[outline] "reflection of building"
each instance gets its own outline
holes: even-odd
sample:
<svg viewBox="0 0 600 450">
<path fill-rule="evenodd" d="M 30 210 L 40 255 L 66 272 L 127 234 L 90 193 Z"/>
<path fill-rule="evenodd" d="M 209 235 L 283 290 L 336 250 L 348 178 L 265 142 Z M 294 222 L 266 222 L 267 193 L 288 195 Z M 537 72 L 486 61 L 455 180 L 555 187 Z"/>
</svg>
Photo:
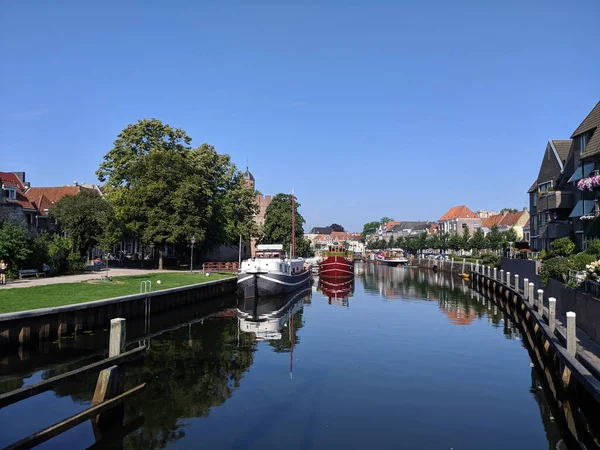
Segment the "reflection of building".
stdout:
<svg viewBox="0 0 600 450">
<path fill-rule="evenodd" d="M 478 317 L 475 311 L 467 311 L 464 304 L 456 304 L 454 305 L 449 305 L 441 306 L 440 308 L 449 318 L 450 322 L 456 325 L 470 325 L 472 321 Z"/>
</svg>

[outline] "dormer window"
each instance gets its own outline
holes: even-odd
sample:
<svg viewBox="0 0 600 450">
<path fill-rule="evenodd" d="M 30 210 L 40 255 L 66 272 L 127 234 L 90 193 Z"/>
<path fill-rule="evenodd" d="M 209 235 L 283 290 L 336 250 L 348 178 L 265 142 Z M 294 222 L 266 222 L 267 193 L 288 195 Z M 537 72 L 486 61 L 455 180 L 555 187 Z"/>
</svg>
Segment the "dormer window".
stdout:
<svg viewBox="0 0 600 450">
<path fill-rule="evenodd" d="M 3 184 L 2 189 L 3 187 L 4 196 L 9 200 L 16 200 L 16 189 L 10 186 L 4 186 Z"/>
<path fill-rule="evenodd" d="M 580 155 L 584 152 L 585 148 L 587 145 L 589 141 L 590 137 L 590 133 L 584 133 L 579 137 L 580 145 Z"/>
</svg>

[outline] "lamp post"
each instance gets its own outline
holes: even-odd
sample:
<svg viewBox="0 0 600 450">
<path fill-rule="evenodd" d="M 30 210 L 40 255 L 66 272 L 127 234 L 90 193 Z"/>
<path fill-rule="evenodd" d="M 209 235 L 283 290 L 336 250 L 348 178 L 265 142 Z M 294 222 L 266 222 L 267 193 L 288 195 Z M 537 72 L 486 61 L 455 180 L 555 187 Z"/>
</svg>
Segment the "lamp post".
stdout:
<svg viewBox="0 0 600 450">
<path fill-rule="evenodd" d="M 190 272 L 193 272 L 193 255 L 194 245 L 196 241 L 196 238 L 194 234 L 191 239 L 191 251 L 190 268 Z"/>
</svg>

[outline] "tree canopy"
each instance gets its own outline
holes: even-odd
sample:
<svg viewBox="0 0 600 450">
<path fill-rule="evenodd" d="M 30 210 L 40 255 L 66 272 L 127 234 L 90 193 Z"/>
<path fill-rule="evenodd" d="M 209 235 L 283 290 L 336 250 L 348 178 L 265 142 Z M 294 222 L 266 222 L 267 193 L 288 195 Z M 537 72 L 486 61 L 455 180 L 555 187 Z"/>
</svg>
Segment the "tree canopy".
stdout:
<svg viewBox="0 0 600 450">
<path fill-rule="evenodd" d="M 252 218 L 258 212 L 254 193 L 245 183 L 240 173 L 227 155 L 218 154 L 212 145 L 204 144 L 194 149 L 190 147 L 191 139 L 182 129 L 174 128 L 155 119 L 145 119 L 126 127 L 119 135 L 97 172 L 99 179 L 105 183 L 106 197 L 114 208 L 116 220 L 125 225 L 125 232 L 130 236 L 139 238 L 144 245 L 162 246 L 168 244 L 187 248 L 194 236 L 198 247 L 206 249 L 227 243 L 236 242 L 241 234 L 245 239 L 257 234 Z"/>
<path fill-rule="evenodd" d="M 344 227 L 336 223 L 334 223 L 329 226 L 334 232 L 343 232 L 345 231 Z"/>
<path fill-rule="evenodd" d="M 263 227 L 263 235 L 261 239 L 261 243 L 268 244 L 282 244 L 285 251 L 289 251 L 291 245 L 292 227 L 292 198 L 290 194 L 279 193 L 272 198 L 270 203 L 265 212 L 265 219 Z M 295 221 L 294 225 L 295 245 L 295 254 L 298 256 L 304 256 L 308 254 L 310 250 L 310 243 L 303 238 L 304 233 L 303 228 L 305 221 L 303 217 L 298 211 L 300 204 L 295 198 L 294 207 L 294 211 Z"/>
<path fill-rule="evenodd" d="M 385 216 L 381 218 L 379 222 L 380 225 L 384 225 L 389 222 L 394 220 L 393 218 L 386 216 Z"/>
<path fill-rule="evenodd" d="M 85 255 L 89 249 L 98 246 L 107 228 L 112 223 L 114 214 L 111 206 L 97 191 L 86 189 L 75 195 L 68 195 L 59 200 L 51 211 L 51 216 L 56 219 L 59 231 L 66 233 L 72 241 L 72 250 L 81 257 Z"/>
<path fill-rule="evenodd" d="M 363 242 L 365 242 L 368 235 L 374 234 L 377 230 L 380 225 L 380 222 L 376 221 L 372 221 L 374 222 L 369 222 L 365 224 L 364 224 L 362 233 L 361 234 L 361 238 Z"/>
</svg>

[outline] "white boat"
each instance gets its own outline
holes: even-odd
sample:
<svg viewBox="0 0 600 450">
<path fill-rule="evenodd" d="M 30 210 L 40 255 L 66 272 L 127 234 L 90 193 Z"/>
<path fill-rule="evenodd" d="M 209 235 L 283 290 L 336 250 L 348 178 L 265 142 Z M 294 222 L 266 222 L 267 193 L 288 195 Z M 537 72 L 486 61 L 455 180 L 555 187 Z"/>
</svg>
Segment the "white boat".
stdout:
<svg viewBox="0 0 600 450">
<path fill-rule="evenodd" d="M 242 262 L 241 269 L 237 281 L 238 289 L 245 297 L 268 296 L 274 296 L 292 292 L 306 285 L 311 281 L 311 270 L 305 268 L 305 260 L 301 258 L 290 259 L 285 253 L 281 244 L 262 244 L 257 246 L 256 256 Z"/>
</svg>

